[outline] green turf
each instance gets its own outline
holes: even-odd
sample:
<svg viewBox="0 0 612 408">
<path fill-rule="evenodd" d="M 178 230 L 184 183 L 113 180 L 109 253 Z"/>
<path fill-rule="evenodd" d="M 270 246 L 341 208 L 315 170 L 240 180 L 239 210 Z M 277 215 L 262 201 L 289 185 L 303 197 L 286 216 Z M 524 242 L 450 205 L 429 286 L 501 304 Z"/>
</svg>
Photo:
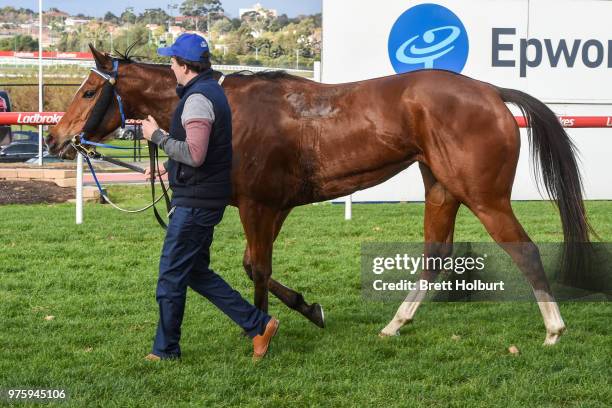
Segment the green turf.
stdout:
<svg viewBox="0 0 612 408">
<path fill-rule="evenodd" d="M 103 205 L 86 205 L 84 225 L 74 226 L 74 205 L 0 206 L 0 388 L 67 388 L 71 400 L 62 406 L 207 406 L 428 406 L 604 407 L 612 401 L 610 324 L 612 307 L 605 303 L 563 303 L 560 307 L 569 330 L 555 348 L 542 347 L 545 331 L 536 303 L 425 303 L 413 324 L 404 328 L 400 337 L 382 340 L 376 334 L 396 312 L 397 302 L 382 303 L 363 300 L 360 288 L 360 244 L 365 241 L 421 241 L 423 204 L 355 205 L 353 221 L 343 221 L 343 206 L 326 204 L 304 206 L 293 211 L 276 243 L 274 258 L 274 277 L 303 293 L 308 302 L 318 302 L 325 306 L 327 329 L 319 329 L 272 297 L 270 309 L 283 323 L 267 359 L 256 365 L 250 361 L 251 346 L 237 327 L 199 295 L 189 292 L 183 327 L 182 362 L 144 363 L 143 358 L 150 350 L 157 319 L 155 296 L 157 264 L 164 235 L 150 214 L 127 216 Z M 211 266 L 250 299 L 253 290 L 241 267 L 244 241 L 236 210 L 229 207 L 222 223 L 217 227 Z M 518 216 L 535 241 L 558 241 L 560 225 L 553 207 L 547 203 L 514 203 Z M 612 241 L 612 202 L 591 202 L 587 205 L 593 223 L 604 240 Z M 457 224 L 456 241 L 489 240 L 482 227 L 469 212 L 462 208 Z M 128 207 L 145 203 L 148 191 L 141 187 L 111 187 L 112 198 Z M 508 354 L 507 347 L 514 344 L 522 351 L 519 355 Z M 56 317 L 50 321 L 43 320 L 48 314 Z"/>
</svg>

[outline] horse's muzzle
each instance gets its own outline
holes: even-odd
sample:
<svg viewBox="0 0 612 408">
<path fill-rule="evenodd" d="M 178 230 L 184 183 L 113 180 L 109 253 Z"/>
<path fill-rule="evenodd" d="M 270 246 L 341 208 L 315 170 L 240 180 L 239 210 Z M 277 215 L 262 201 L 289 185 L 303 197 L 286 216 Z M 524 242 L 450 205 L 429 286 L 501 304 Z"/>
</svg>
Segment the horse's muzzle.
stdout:
<svg viewBox="0 0 612 408">
<path fill-rule="evenodd" d="M 55 149 L 57 146 L 57 144 L 54 138 L 51 134 L 48 134 L 46 138 L 45 136 L 45 142 L 47 146 L 49 152 L 53 153 Z"/>
<path fill-rule="evenodd" d="M 71 140 L 67 140 L 61 144 L 59 148 L 56 147 L 56 153 L 50 150 L 51 153 L 55 154 L 61 159 L 73 160 L 76 156 L 76 151 L 71 144 Z"/>
</svg>

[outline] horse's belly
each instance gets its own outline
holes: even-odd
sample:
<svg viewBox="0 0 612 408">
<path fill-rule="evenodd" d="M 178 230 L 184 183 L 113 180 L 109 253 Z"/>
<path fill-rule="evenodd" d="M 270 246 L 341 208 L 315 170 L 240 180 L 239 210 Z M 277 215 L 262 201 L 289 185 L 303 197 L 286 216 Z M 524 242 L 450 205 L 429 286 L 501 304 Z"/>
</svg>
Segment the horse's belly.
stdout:
<svg viewBox="0 0 612 408">
<path fill-rule="evenodd" d="M 321 181 L 321 185 L 318 191 L 320 194 L 318 201 L 328 200 L 351 194 L 357 191 L 372 187 L 381 183 L 389 179 L 408 167 L 416 161 L 416 158 L 412 157 L 409 159 L 401 162 L 390 164 L 374 170 L 366 170 L 361 172 L 349 174 Z"/>
</svg>

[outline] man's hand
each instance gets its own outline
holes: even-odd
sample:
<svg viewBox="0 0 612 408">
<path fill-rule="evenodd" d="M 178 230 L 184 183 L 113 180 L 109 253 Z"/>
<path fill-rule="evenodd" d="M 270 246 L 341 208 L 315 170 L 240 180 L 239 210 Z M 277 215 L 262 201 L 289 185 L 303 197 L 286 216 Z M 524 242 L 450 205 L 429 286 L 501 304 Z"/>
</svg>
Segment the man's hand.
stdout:
<svg viewBox="0 0 612 408">
<path fill-rule="evenodd" d="M 156 121 L 152 116 L 148 115 L 147 119 L 142 120 L 142 130 L 143 136 L 146 140 L 151 141 L 151 139 L 153 132 L 159 128 L 159 126 Z"/>
<path fill-rule="evenodd" d="M 151 169 L 146 167 L 144 175 L 147 181 L 151 180 Z M 161 172 L 156 171 L 156 178 L 159 178 L 165 174 L 166 174 L 166 170 L 164 168 L 160 168 L 159 171 Z"/>
</svg>

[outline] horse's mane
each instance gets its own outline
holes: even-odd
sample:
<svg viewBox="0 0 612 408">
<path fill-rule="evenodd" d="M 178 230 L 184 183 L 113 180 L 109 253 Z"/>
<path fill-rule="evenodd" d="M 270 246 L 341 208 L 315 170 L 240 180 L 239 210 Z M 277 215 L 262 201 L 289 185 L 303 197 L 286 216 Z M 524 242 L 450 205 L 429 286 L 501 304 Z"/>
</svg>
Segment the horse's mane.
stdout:
<svg viewBox="0 0 612 408">
<path fill-rule="evenodd" d="M 270 80 L 290 80 L 307 81 L 307 79 L 305 78 L 293 75 L 283 70 L 267 70 L 258 72 L 254 72 L 247 70 L 244 70 L 228 74 L 225 77 L 236 77 L 257 79 Z M 168 67 L 168 64 L 160 64 L 140 61 L 134 58 L 145 58 L 141 56 L 133 55 L 134 47 L 139 43 L 136 41 L 128 46 L 126 50 L 122 53 L 115 48 L 113 57 L 117 59 L 120 62 L 129 64 L 134 63 L 152 66 L 161 66 Z"/>
<path fill-rule="evenodd" d="M 302 77 L 296 76 L 282 70 L 269 70 L 258 72 L 254 72 L 247 70 L 235 72 L 226 75 L 226 77 L 240 77 L 257 79 L 270 80 L 280 80 L 284 79 L 291 80 L 302 80 L 306 81 L 307 79 Z"/>
<path fill-rule="evenodd" d="M 148 63 L 140 61 L 141 58 L 147 58 L 143 56 L 134 55 L 134 47 L 140 42 L 135 41 L 130 45 L 128 46 L 124 52 L 122 52 L 115 48 L 112 57 L 116 59 L 120 62 L 129 64 L 132 63 L 143 63 L 145 64 L 156 65 L 152 63 Z"/>
<path fill-rule="evenodd" d="M 117 60 L 121 63 L 128 64 L 134 64 L 147 66 L 157 68 L 170 68 L 170 64 L 159 63 L 142 61 L 140 58 L 147 58 L 145 57 L 132 54 L 133 48 L 136 43 L 134 43 L 128 47 L 125 52 L 121 52 L 115 49 L 111 57 Z"/>
</svg>

